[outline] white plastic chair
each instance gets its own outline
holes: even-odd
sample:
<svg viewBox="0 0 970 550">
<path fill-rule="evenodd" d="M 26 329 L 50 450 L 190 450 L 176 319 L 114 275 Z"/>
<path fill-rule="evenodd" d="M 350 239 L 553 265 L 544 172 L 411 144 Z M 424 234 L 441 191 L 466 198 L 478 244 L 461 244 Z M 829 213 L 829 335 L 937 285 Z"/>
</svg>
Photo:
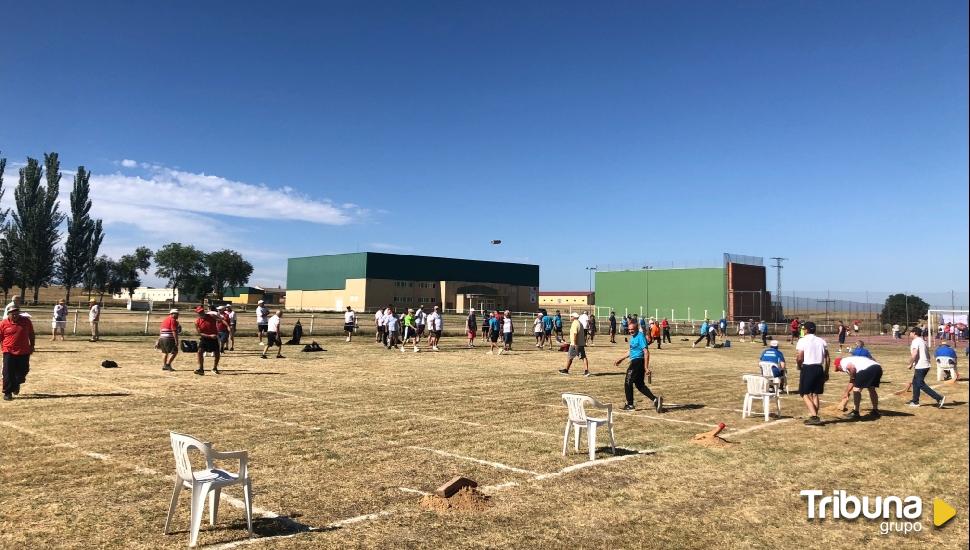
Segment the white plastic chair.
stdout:
<svg viewBox="0 0 970 550">
<path fill-rule="evenodd" d="M 956 361 L 951 357 L 936 357 L 937 375 L 937 381 L 940 381 L 944 379 L 943 372 L 949 372 L 951 379 L 956 379 Z"/>
<path fill-rule="evenodd" d="M 167 535 L 175 511 L 181 489 L 185 487 L 191 490 L 190 527 L 189 548 L 196 545 L 204 508 L 206 495 L 209 495 L 210 523 L 214 526 L 222 488 L 233 485 L 242 485 L 244 495 L 245 513 L 250 538 L 253 536 L 252 517 L 252 496 L 251 481 L 248 475 L 248 453 L 244 451 L 218 452 L 213 449 L 211 444 L 183 434 L 171 432 L 170 437 L 176 464 L 176 480 L 164 531 Z M 193 471 L 189 454 L 192 448 L 198 449 L 205 457 L 206 469 Z M 214 460 L 239 459 L 239 473 L 232 473 L 215 467 Z"/>
<path fill-rule="evenodd" d="M 762 376 L 769 378 L 778 390 L 780 394 L 781 389 L 787 394 L 789 393 L 786 370 L 782 370 L 782 376 L 778 377 L 775 377 L 772 371 L 772 367 L 777 367 L 780 365 L 766 361 L 760 361 L 759 364 Z"/>
<path fill-rule="evenodd" d="M 596 433 L 598 425 L 605 424 L 608 428 L 611 448 L 614 455 L 616 450 L 613 428 L 612 404 L 603 404 L 589 396 L 579 394 L 563 393 L 562 397 L 563 401 L 567 406 L 569 414 L 565 428 L 562 453 L 565 457 L 568 444 L 570 428 L 573 427 L 575 450 L 579 451 L 580 430 L 586 427 L 589 458 L 591 460 L 595 460 L 596 443 Z M 585 408 L 587 405 L 594 409 L 606 411 L 606 418 L 596 418 L 587 416 Z"/>
<path fill-rule="evenodd" d="M 752 407 L 755 400 L 761 400 L 764 416 L 764 420 L 768 422 L 770 415 L 770 402 L 772 398 L 776 401 L 778 416 L 781 416 L 780 396 L 777 388 L 771 387 L 770 379 L 766 377 L 758 375 L 742 375 L 747 387 L 742 412 L 742 418 L 752 416 Z"/>
</svg>

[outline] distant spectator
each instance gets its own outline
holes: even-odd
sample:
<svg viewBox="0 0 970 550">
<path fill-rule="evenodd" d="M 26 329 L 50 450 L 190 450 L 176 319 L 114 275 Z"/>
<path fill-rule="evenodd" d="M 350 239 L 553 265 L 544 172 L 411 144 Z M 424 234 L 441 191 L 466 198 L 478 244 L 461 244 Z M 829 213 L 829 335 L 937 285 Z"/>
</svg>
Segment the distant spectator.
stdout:
<svg viewBox="0 0 970 550">
<path fill-rule="evenodd" d="M 770 347 L 762 352 L 759 361 L 772 363 L 776 366 L 772 366 L 772 376 L 779 377 L 786 375 L 786 364 L 784 354 L 778 349 L 779 345 L 778 340 L 772 340 L 770 343 Z"/>
<path fill-rule="evenodd" d="M 850 354 L 853 356 L 865 357 L 870 359 L 874 359 L 873 358 L 869 350 L 865 346 L 864 340 L 857 340 L 856 347 L 851 350 Z"/>
<path fill-rule="evenodd" d="M 52 337 L 51 341 L 56 341 L 56 337 L 59 333 L 61 336 L 61 340 L 64 341 L 68 314 L 68 309 L 64 299 L 60 299 L 56 305 L 54 306 L 52 318 Z"/>
<path fill-rule="evenodd" d="M 101 311 L 101 306 L 96 300 L 92 299 L 89 302 L 89 322 L 91 330 L 91 342 L 95 342 L 99 341 L 100 335 L 99 327 Z"/>
</svg>

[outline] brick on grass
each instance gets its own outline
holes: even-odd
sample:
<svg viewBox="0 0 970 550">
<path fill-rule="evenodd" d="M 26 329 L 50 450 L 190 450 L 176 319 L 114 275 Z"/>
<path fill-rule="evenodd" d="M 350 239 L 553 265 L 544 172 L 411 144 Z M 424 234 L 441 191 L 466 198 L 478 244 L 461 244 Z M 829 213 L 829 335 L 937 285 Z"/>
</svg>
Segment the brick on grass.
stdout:
<svg viewBox="0 0 970 550">
<path fill-rule="evenodd" d="M 466 487 L 476 488 L 478 485 L 476 481 L 460 476 L 456 476 L 444 484 L 438 487 L 433 493 L 444 498 L 449 498 L 462 489 Z"/>
</svg>

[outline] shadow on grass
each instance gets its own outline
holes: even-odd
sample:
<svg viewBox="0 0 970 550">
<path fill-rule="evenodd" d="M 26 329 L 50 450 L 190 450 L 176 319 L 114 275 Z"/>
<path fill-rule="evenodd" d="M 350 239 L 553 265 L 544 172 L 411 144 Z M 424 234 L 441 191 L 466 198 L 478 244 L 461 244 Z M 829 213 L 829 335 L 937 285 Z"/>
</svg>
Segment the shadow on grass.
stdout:
<svg viewBox="0 0 970 550">
<path fill-rule="evenodd" d="M 629 449 L 617 446 L 615 455 L 614 454 L 609 446 L 601 446 L 596 449 L 597 454 L 601 453 L 613 456 L 625 456 L 629 455 L 646 454 L 655 454 L 656 451 L 651 451 L 646 453 L 631 449 Z"/>
<path fill-rule="evenodd" d="M 36 349 L 31 353 L 80 353 L 80 350 L 58 350 L 40 349 Z"/>
<path fill-rule="evenodd" d="M 250 376 L 273 375 L 284 375 L 287 373 L 279 372 L 231 372 L 220 368 L 220 376 Z"/>
<path fill-rule="evenodd" d="M 112 393 L 90 394 L 55 394 L 37 393 L 35 394 L 30 394 L 19 397 L 22 399 L 49 399 L 72 398 L 101 397 L 119 397 L 130 396 L 130 393 Z"/>
<path fill-rule="evenodd" d="M 591 373 L 590 375 L 591 377 L 610 376 L 625 376 L 626 372 L 603 372 L 601 373 Z"/>
<path fill-rule="evenodd" d="M 275 537 L 311 532 L 325 532 L 337 530 L 339 526 L 328 526 L 321 528 L 314 527 L 300 523 L 288 516 L 279 516 L 274 518 L 262 517 L 253 517 L 252 522 L 253 526 L 254 538 Z M 214 542 L 210 544 L 219 544 L 243 541 L 247 531 L 247 525 L 244 519 L 236 519 L 227 523 L 221 523 L 214 526 L 206 525 L 207 519 L 204 520 L 199 532 L 219 533 L 239 532 L 242 536 Z M 169 531 L 173 534 L 188 536 L 188 529 Z"/>
<path fill-rule="evenodd" d="M 687 410 L 695 410 L 704 408 L 706 406 L 704 404 L 694 403 L 678 404 L 674 403 L 664 403 L 663 406 L 666 411 Z"/>
</svg>

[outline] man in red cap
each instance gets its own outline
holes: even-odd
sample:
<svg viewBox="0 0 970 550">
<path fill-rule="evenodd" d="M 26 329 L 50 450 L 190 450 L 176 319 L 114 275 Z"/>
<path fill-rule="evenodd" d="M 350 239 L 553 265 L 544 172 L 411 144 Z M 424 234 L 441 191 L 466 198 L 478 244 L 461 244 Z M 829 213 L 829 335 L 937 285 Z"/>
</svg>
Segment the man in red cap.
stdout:
<svg viewBox="0 0 970 550">
<path fill-rule="evenodd" d="M 198 306 L 194 309 L 198 317 L 195 322 L 195 324 L 200 340 L 197 355 L 198 369 L 193 372 L 198 375 L 204 375 L 204 354 L 208 352 L 213 353 L 214 357 L 213 373 L 219 374 L 218 365 L 220 360 L 219 323 L 220 321 L 217 315 L 209 315 L 202 306 Z"/>
<path fill-rule="evenodd" d="M 880 384 L 882 373 L 882 368 L 878 363 L 871 359 L 859 356 L 849 356 L 834 358 L 834 367 L 836 372 L 846 373 L 849 377 L 849 382 L 843 395 L 842 403 L 847 403 L 850 394 L 852 394 L 854 409 L 847 414 L 847 418 L 855 420 L 860 419 L 861 390 L 867 388 L 872 406 L 870 417 L 874 419 L 880 416 L 878 408 L 878 396 L 876 390 Z"/>
</svg>

